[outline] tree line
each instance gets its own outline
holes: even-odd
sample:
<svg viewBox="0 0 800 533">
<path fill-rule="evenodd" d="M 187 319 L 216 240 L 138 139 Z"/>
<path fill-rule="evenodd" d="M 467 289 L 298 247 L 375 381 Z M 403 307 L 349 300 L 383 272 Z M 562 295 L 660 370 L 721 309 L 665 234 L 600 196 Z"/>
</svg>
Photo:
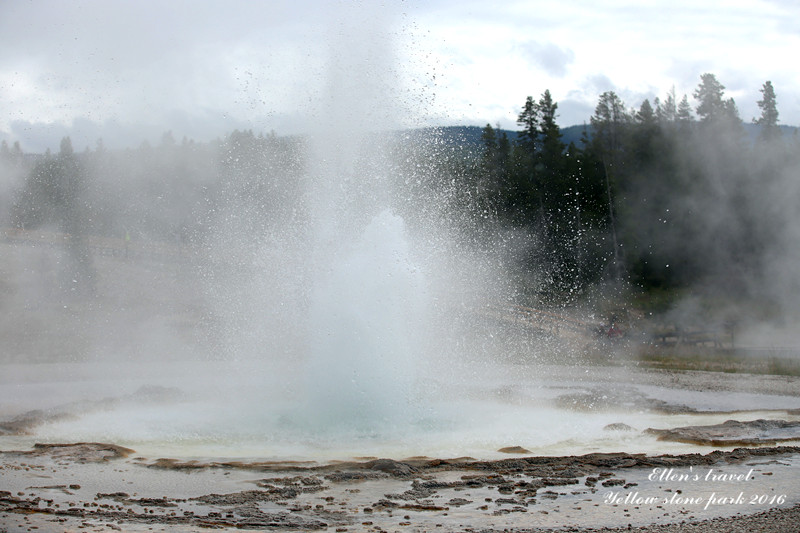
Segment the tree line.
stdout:
<svg viewBox="0 0 800 533">
<path fill-rule="evenodd" d="M 536 289 L 572 299 L 597 282 L 629 283 L 647 290 L 705 286 L 752 293 L 780 249 L 795 243 L 789 231 L 800 204 L 798 138 L 782 134 L 774 88 L 768 80 L 760 91 L 757 139 L 749 139 L 735 103 L 713 74 L 703 74 L 695 92 L 679 99 L 672 88 L 665 96 L 630 108 L 614 91 L 603 92 L 579 142 L 563 143 L 557 105 L 548 89 L 537 99 L 528 96 L 518 114 L 516 133 L 485 125 L 478 146 L 449 141 L 449 148 L 430 151 L 414 135 L 398 134 L 392 138 L 394 160 L 379 160 L 395 178 L 407 208 L 447 196 L 451 217 L 489 240 L 497 228 L 525 236 L 515 253 L 519 268 L 542 274 Z M 299 225 L 307 206 L 303 202 L 307 165 L 304 139 L 237 131 L 210 143 L 177 142 L 168 131 L 156 147 L 146 143 L 135 149 L 107 150 L 100 139 L 95 148 L 76 153 L 69 138 L 63 138 L 58 154 L 29 155 L 4 143 L 0 147 L 0 168 L 7 174 L 22 177 L 1 206 L 8 225 L 26 229 L 51 227 L 77 237 L 88 235 L 158 239 L 181 243 L 202 243 L 221 221 L 236 220 L 235 227 L 255 238 Z M 86 263 L 85 250 L 76 247 L 76 264 Z"/>
<path fill-rule="evenodd" d="M 513 141 L 506 132 L 488 125 L 483 129 L 481 154 L 472 171 L 475 189 L 491 213 L 506 224 L 522 227 L 538 236 L 534 262 L 550 276 L 551 290 L 580 293 L 587 285 L 600 281 L 624 282 L 645 289 L 728 291 L 756 299 L 771 262 L 794 237 L 788 229 L 796 222 L 800 201 L 795 183 L 800 179 L 800 144 L 796 135 L 784 135 L 780 127 L 776 95 L 771 82 L 764 82 L 758 106 L 762 114 L 752 120 L 758 130 L 757 139 L 749 138 L 734 99 L 725 97 L 725 88 L 713 74 L 706 73 L 692 94 L 694 107 L 686 94 L 679 101 L 673 87 L 663 99 L 646 100 L 633 109 L 612 91 L 602 93 L 580 142 L 564 145 L 556 119 L 557 106 L 548 90 L 538 100 L 528 97 L 518 115 L 519 128 Z"/>
<path fill-rule="evenodd" d="M 286 203 L 282 195 L 288 189 L 284 184 L 297 183 L 299 168 L 299 142 L 294 139 L 281 138 L 274 134 L 257 136 L 251 131 L 235 131 L 224 139 L 201 144 L 184 138 L 179 144 L 168 131 L 155 147 L 144 141 L 137 149 L 107 150 L 99 139 L 94 150 L 75 151 L 69 136 L 62 139 L 59 152 L 28 156 L 17 150 L 3 150 L 0 155 L 8 168 L 25 168 L 24 180 L 13 192 L 11 205 L 5 212 L 6 223 L 21 229 L 49 228 L 69 234 L 121 237 L 127 234 L 137 238 L 187 243 L 207 230 L 227 200 L 238 198 L 259 206 L 274 218 Z"/>
</svg>

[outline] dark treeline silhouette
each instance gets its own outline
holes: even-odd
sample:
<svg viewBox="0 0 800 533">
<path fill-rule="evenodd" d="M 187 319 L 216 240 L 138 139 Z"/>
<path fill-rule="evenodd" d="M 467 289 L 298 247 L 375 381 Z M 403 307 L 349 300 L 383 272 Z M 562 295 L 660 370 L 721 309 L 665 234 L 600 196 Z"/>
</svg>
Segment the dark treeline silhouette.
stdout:
<svg viewBox="0 0 800 533">
<path fill-rule="evenodd" d="M 418 206 L 446 199 L 449 213 L 451 219 L 435 221 L 473 229 L 472 236 L 514 235 L 514 256 L 520 270 L 539 273 L 535 291 L 570 300 L 598 282 L 625 283 L 648 290 L 712 289 L 767 301 L 779 299 L 780 289 L 763 285 L 785 255 L 780 251 L 798 244 L 792 232 L 800 199 L 800 142 L 780 130 L 776 95 L 770 81 L 762 86 L 761 116 L 752 119 L 760 132 L 755 140 L 747 135 L 736 105 L 713 74 L 704 74 L 694 94 L 678 99 L 674 89 L 661 98 L 630 109 L 614 92 L 603 92 L 579 142 L 564 143 L 557 119 L 558 105 L 547 90 L 537 99 L 528 96 L 518 115 L 519 130 L 513 134 L 487 124 L 478 147 L 438 136 L 439 150 L 424 149 L 414 132 L 394 135 L 395 162 L 381 159 L 397 177 L 403 200 Z M 0 152 L 5 195 L 1 208 L 9 225 L 23 229 L 50 228 L 72 236 L 76 270 L 90 277 L 91 261 L 82 242 L 86 236 L 161 240 L 181 244 L 202 244 L 219 221 L 236 219 L 235 227 L 256 236 L 286 229 L 303 216 L 304 139 L 235 131 L 222 140 L 207 143 L 177 142 L 168 131 L 156 147 L 144 142 L 138 149 L 107 150 L 100 139 L 95 148 L 75 153 L 69 138 L 63 139 L 58 153 L 32 156 L 4 143 Z"/>
<path fill-rule="evenodd" d="M 794 233 L 800 201 L 796 191 L 800 172 L 800 143 L 796 135 L 782 135 L 774 89 L 769 81 L 762 86 L 761 116 L 752 120 L 759 128 L 755 139 L 748 137 L 734 101 L 724 96 L 724 87 L 713 74 L 704 74 L 693 95 L 694 109 L 686 95 L 678 102 L 673 88 L 663 100 L 645 101 L 636 109 L 629 108 L 614 92 L 602 93 L 580 144 L 563 145 L 554 119 L 556 106 L 547 90 L 537 102 L 529 96 L 519 115 L 520 132 L 512 143 L 506 133 L 488 124 L 483 131 L 483 153 L 474 170 L 482 202 L 505 223 L 527 228 L 539 236 L 535 260 L 550 276 L 550 290 L 578 292 L 597 281 L 622 281 L 646 290 L 695 291 L 708 295 L 738 297 L 772 306 L 783 290 L 770 280 L 789 247 L 798 245 Z"/>
</svg>

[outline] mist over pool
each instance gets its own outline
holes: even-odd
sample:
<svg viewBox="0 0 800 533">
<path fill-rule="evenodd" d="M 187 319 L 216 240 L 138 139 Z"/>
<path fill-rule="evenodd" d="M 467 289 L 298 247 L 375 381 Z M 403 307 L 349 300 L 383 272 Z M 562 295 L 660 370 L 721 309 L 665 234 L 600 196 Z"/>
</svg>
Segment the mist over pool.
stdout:
<svg viewBox="0 0 800 533">
<path fill-rule="evenodd" d="M 635 429 L 716 420 L 710 411 L 793 409 L 791 394 L 769 394 L 746 379 L 726 392 L 676 389 L 629 368 L 630 345 L 610 334 L 621 324 L 639 336 L 629 342 L 649 346 L 658 337 L 734 351 L 734 329 L 764 346 L 795 324 L 793 254 L 796 240 L 789 217 L 794 188 L 781 188 L 794 176 L 790 158 L 774 172 L 760 163 L 785 157 L 775 140 L 755 146 L 765 155 L 752 165 L 772 177 L 762 187 L 725 177 L 737 165 L 707 162 L 697 146 L 675 158 L 674 167 L 698 165 L 708 180 L 659 194 L 674 178 L 671 165 L 664 182 L 632 181 L 619 195 L 642 199 L 622 211 L 612 202 L 614 157 L 603 138 L 610 128 L 656 118 L 656 111 L 603 122 L 598 117 L 622 104 L 613 92 L 603 92 L 592 124 L 594 140 L 581 150 L 561 144 L 555 121 L 557 108 L 548 90 L 520 114 L 533 120 L 530 154 L 524 155 L 525 131 L 512 144 L 502 129 L 483 128 L 478 151 L 465 140 L 424 125 L 437 88 L 400 60 L 413 45 L 386 10 L 365 7 L 345 10 L 325 29 L 325 49 L 308 68 L 309 133 L 297 137 L 238 130 L 206 145 L 165 132 L 159 145 L 109 151 L 101 141 L 83 153 L 65 136 L 57 154 L 38 155 L 29 162 L 9 148 L 2 165 L 16 196 L 2 205 L 14 219 L 2 242 L 3 304 L 11 312 L 2 324 L 7 366 L 0 416 L 23 428 L 13 439 L 106 440 L 182 454 L 263 455 L 280 458 L 361 455 L 490 455 L 513 445 L 534 452 L 664 448 L 652 438 L 613 430 L 619 422 Z M 699 281 L 664 314 L 676 325 L 668 332 L 633 329 L 640 317 L 621 308 L 634 290 L 623 278 L 638 275 L 652 283 L 675 283 L 677 268 L 661 260 L 676 250 L 685 272 L 698 273 Z M 683 251 L 688 222 L 716 230 L 696 238 L 703 261 Z M 707 309 L 707 292 L 716 298 L 732 286 L 751 299 Z M 681 124 L 673 90 L 671 104 L 655 105 L 673 132 Z M 725 134 L 709 150 L 722 159 L 736 151 L 738 138 Z M 552 144 L 561 169 L 557 177 L 542 153 Z M 795 335 L 788 335 L 785 347 L 791 357 Z M 640 271 L 624 273 L 626 258 Z M 618 210 L 631 217 L 617 227 Z M 711 198 L 714 211 L 698 209 Z M 646 240 L 660 226 L 671 229 Z M 763 222 L 760 211 L 778 213 Z M 603 178 L 587 185 L 587 175 Z"/>
</svg>

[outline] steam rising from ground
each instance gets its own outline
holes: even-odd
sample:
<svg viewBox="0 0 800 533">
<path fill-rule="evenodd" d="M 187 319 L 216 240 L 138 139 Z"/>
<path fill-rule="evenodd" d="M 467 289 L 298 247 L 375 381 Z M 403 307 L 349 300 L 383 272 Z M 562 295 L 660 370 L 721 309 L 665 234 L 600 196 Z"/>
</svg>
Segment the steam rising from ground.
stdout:
<svg viewBox="0 0 800 533">
<path fill-rule="evenodd" d="M 210 162 L 190 157 L 191 145 L 176 147 L 165 138 L 164 148 L 194 161 L 192 190 L 161 190 L 157 177 L 146 175 L 146 161 L 127 161 L 142 181 L 119 186 L 118 219 L 103 213 L 118 234 L 125 234 L 125 203 L 137 202 L 138 189 L 157 189 L 162 205 L 147 207 L 165 217 L 167 228 L 198 214 L 168 210 L 175 196 L 191 197 L 206 233 L 180 240 L 180 260 L 154 261 L 101 256 L 94 258 L 95 285 L 86 289 L 71 247 L 44 239 L 22 245 L 0 259 L 5 280 L 2 304 L 15 315 L 0 324 L 7 351 L 24 363 L 45 361 L 80 362 L 68 401 L 118 393 L 110 388 L 129 378 L 129 393 L 145 383 L 179 387 L 196 401 L 164 415 L 161 408 L 139 411 L 135 406 L 113 421 L 118 432 L 208 438 L 251 433 L 257 440 L 280 431 L 311 440 L 317 433 L 353 435 L 396 434 L 426 425 L 440 431 L 451 423 L 483 423 L 496 415 L 493 393 L 511 381 L 497 360 L 506 357 L 535 360 L 553 351 L 542 336 L 534 338 L 525 330 L 503 325 L 496 309 L 515 300 L 514 287 L 536 288 L 538 272 L 513 270 L 519 255 L 536 249 L 531 235 L 482 223 L 459 202 L 459 185 L 441 186 L 436 162 L 448 160 L 452 147 L 430 132 L 411 138 L 395 133 L 424 114 L 411 103 L 427 101 L 417 88 L 403 86 L 393 54 L 392 20 L 381 20 L 384 10 L 361 9 L 332 24 L 329 70 L 312 82 L 325 88 L 313 104 L 318 121 L 308 127 L 314 134 L 299 140 L 263 139 L 259 147 L 285 142 L 290 148 L 259 153 L 257 172 L 245 166 L 254 160 L 237 157 L 238 143 L 253 142 L 253 136 L 233 135 L 220 184 L 209 177 Z M 797 276 L 796 166 L 779 166 L 769 183 L 737 189 L 698 225 L 722 229 L 741 223 L 733 197 L 750 196 L 751 218 L 771 212 L 769 237 L 751 254 L 759 259 L 747 277 L 737 272 L 736 287 L 762 293 L 799 317 Z M 725 289 L 730 250 L 714 248 L 720 233 L 706 236 L 709 279 Z M 670 199 L 697 215 L 698 194 L 717 195 L 720 191 L 681 191 L 670 191 Z M 696 298 L 688 297 L 674 309 L 676 315 L 709 318 Z M 123 374 L 139 364 L 150 372 L 103 378 L 96 370 L 81 374 L 93 364 Z M 494 428 L 499 432 L 520 425 L 516 414 Z M 710 167 L 716 184 L 726 185 L 726 170 Z M 546 424 L 564 423 L 563 413 L 550 409 Z M 574 421 L 564 434 L 580 435 L 582 420 Z M 476 396 L 459 403 L 464 382 Z M 36 235 L 58 234 L 59 227 L 37 229 Z M 665 244 L 667 253 L 681 248 L 681 239 Z M 114 174 L 102 167 L 96 173 L 112 183 Z M 207 201 L 203 193 L 216 187 L 216 203 Z M 159 219 L 153 216 L 147 229 L 157 233 Z M 184 159 L 170 161 L 178 169 L 189 166 Z M 37 398 L 35 407 L 49 407 L 47 398 Z M 285 158 L 293 149 L 302 156 Z"/>
<path fill-rule="evenodd" d="M 415 424 L 422 409 L 418 383 L 437 360 L 442 364 L 459 349 L 446 344 L 464 333 L 460 314 L 478 317 L 476 306 L 504 299 L 504 275 L 465 243 L 466 236 L 457 232 L 445 198 L 411 194 L 408 183 L 431 181 L 430 170 L 420 166 L 421 156 L 438 157 L 435 134 L 421 140 L 413 155 L 397 151 L 398 138 L 391 132 L 407 114 L 405 89 L 398 85 L 387 29 L 373 21 L 357 29 L 349 27 L 359 19 L 334 24 L 326 93 L 321 96 L 315 133 L 305 143 L 303 183 L 291 216 L 272 219 L 244 199 L 227 206 L 224 215 L 216 219 L 210 245 L 211 260 L 207 274 L 209 294 L 223 333 L 222 358 L 261 362 L 272 379 L 266 387 L 295 400 L 300 409 L 284 413 L 285 418 L 314 429 L 329 428 L 366 432 Z M 253 236 L 253 216 L 265 232 Z M 450 219 L 451 226 L 439 223 Z"/>
<path fill-rule="evenodd" d="M 747 139 L 741 124 L 719 124 L 698 122 L 690 129 L 671 131 L 660 139 L 658 165 L 643 170 L 625 199 L 630 221 L 627 232 L 652 236 L 638 241 L 648 249 L 635 251 L 648 259 L 648 267 L 663 273 L 664 278 L 679 279 L 684 290 L 665 315 L 664 321 L 687 329 L 721 331 L 723 327 L 735 332 L 737 347 L 776 347 L 798 348 L 800 341 L 793 332 L 800 318 L 797 250 L 800 243 L 798 212 L 800 161 L 797 156 L 798 138 L 780 133 L 771 139 Z"/>
<path fill-rule="evenodd" d="M 243 132 L 231 135 L 218 180 L 193 153 L 194 147 L 165 135 L 162 145 L 148 153 L 172 173 L 187 173 L 192 179 L 186 190 L 148 173 L 148 161 L 135 161 L 125 154 L 109 154 L 99 145 L 86 173 L 99 178 L 84 191 L 76 191 L 69 215 L 87 231 L 73 236 L 57 224 L 22 233 L 0 265 L 9 281 L 5 306 L 18 312 L 2 326 L 11 361 L 76 363 L 75 375 L 61 401 L 81 401 L 120 392 L 113 383 L 130 380 L 128 394 L 143 384 L 177 387 L 204 406 L 179 412 L 175 427 L 211 438 L 218 432 L 288 430 L 311 436 L 323 428 L 343 433 L 402 432 L 429 414 L 442 394 L 430 378 L 446 370 L 451 385 L 474 358 L 490 364 L 489 344 L 472 343 L 496 326 L 482 314 L 486 304 L 503 302 L 509 295 L 502 263 L 512 240 L 500 240 L 503 253 L 469 228 L 470 215 L 452 207 L 456 191 L 440 186 L 437 165 L 453 147 L 441 142 L 434 130 L 414 138 L 394 132 L 416 120 L 412 103 L 425 105 L 418 88 L 404 86 L 393 52 L 397 37 L 384 9 L 360 7 L 356 13 L 345 13 L 331 26 L 328 70 L 310 83 L 326 87 L 313 104 L 317 121 L 308 128 L 315 133 L 301 139 L 256 138 Z M 132 434 L 171 421 L 129 412 Z M 196 234 L 172 233 L 182 219 L 196 221 L 204 230 Z M 118 369 L 119 375 L 102 379 L 93 367 Z M 92 194 L 101 195 L 108 212 L 92 209 Z M 147 243 L 147 234 L 163 237 L 169 231 L 170 244 Z M 127 181 L 113 170 L 125 164 L 135 179 Z M 26 398 L 30 406 L 47 407 L 48 398 Z M 142 196 L 156 198 L 160 205 L 135 205 Z M 110 233 L 126 237 L 106 243 L 98 236 Z M 189 204 L 188 210 L 167 207 Z M 140 231 L 129 239 L 131 226 Z M 132 362 L 142 373 L 130 372 Z M 172 439 L 171 428 L 160 427 Z"/>
</svg>

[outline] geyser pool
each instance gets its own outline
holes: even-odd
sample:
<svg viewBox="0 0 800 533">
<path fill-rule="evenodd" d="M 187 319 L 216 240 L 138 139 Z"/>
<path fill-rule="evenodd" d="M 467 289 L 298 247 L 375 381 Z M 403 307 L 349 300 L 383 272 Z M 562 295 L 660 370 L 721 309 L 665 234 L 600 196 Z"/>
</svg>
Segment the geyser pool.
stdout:
<svg viewBox="0 0 800 533">
<path fill-rule="evenodd" d="M 32 373 L 30 365 L 6 365 L 0 381 L 0 404 L 18 414 L 40 406 L 43 419 L 26 435 L 0 436 L 0 449 L 27 449 L 36 442 L 111 442 L 132 448 L 145 457 L 252 458 L 262 460 L 307 460 L 323 462 L 362 456 L 402 458 L 421 455 L 446 458 L 469 456 L 483 460 L 507 456 L 497 450 L 518 445 L 534 455 L 560 455 L 596 452 L 683 453 L 709 450 L 688 444 L 664 442 L 642 432 L 649 427 L 663 428 L 720 423 L 733 417 L 744 420 L 775 417 L 774 409 L 796 409 L 797 397 L 721 390 L 693 391 L 676 388 L 670 376 L 662 376 L 660 383 L 652 373 L 606 367 L 572 367 L 497 363 L 474 375 L 439 374 L 423 376 L 422 387 L 436 390 L 437 403 L 405 417 L 397 425 L 377 424 L 369 431 L 344 424 L 316 425 L 300 423 L 292 414 L 308 408 L 303 396 L 292 398 L 262 390 L 269 373 L 262 365 L 241 363 L 233 380 L 227 378 L 233 370 L 227 362 L 175 361 L 161 364 L 77 363 L 41 364 Z M 582 391 L 633 397 L 637 392 L 674 406 L 687 405 L 700 413 L 667 412 L 634 405 L 610 405 L 602 408 L 568 409 L 558 399 Z M 737 376 L 737 385 L 745 390 L 762 378 Z M 609 423 L 630 425 L 630 431 L 608 430 Z M 749 409 L 746 413 L 719 412 L 723 407 Z M 632 390 L 620 395 L 621 380 Z M 784 411 L 780 418 L 798 419 Z"/>
<path fill-rule="evenodd" d="M 0 436 L 3 449 L 23 448 L 37 442 L 109 441 L 132 448 L 144 456 L 200 456 L 327 460 L 367 455 L 401 458 L 412 455 L 498 457 L 500 447 L 522 446 L 534 454 L 563 454 L 596 451 L 685 451 L 686 445 L 667 445 L 639 432 L 605 432 L 606 425 L 621 422 L 638 429 L 712 422 L 725 415 L 670 415 L 626 408 L 590 412 L 565 408 L 556 401 L 561 394 L 585 388 L 613 388 L 623 381 L 620 370 L 543 365 L 538 357 L 549 348 L 537 341 L 496 345 L 525 347 L 524 351 L 500 354 L 487 339 L 502 332 L 486 305 L 508 302 L 511 291 L 499 259 L 514 252 L 508 248 L 475 250 L 444 197 L 410 198 L 397 184 L 425 184 L 436 179 L 424 163 L 393 153 L 389 131 L 399 128 L 409 98 L 397 82 L 386 29 L 377 25 L 369 10 L 334 22 L 330 67 L 311 137 L 305 141 L 302 199 L 277 220 L 243 194 L 220 206 L 194 271 L 185 273 L 184 287 L 148 307 L 138 300 L 153 293 L 152 281 L 173 268 L 106 258 L 96 261 L 99 275 L 134 288 L 129 278 L 140 278 L 141 291 L 116 300 L 100 292 L 94 302 L 76 301 L 72 324 L 91 319 L 97 326 L 136 318 L 147 326 L 157 305 L 175 305 L 174 323 L 114 330 L 136 332 L 120 342 L 149 348 L 130 351 L 135 357 L 96 350 L 89 341 L 81 359 L 63 361 L 60 346 L 40 364 L 5 364 L 0 379 L 0 417 L 31 416 L 30 433 Z M 419 139 L 418 152 L 434 160 L 440 148 L 434 135 Z M 207 329 L 209 340 L 192 344 L 182 337 L 186 330 Z M 776 398 L 751 397 L 745 404 L 774 405 Z M 724 394 L 701 393 L 697 405 Z M 113 315 L 125 306 L 137 313 Z"/>
</svg>

